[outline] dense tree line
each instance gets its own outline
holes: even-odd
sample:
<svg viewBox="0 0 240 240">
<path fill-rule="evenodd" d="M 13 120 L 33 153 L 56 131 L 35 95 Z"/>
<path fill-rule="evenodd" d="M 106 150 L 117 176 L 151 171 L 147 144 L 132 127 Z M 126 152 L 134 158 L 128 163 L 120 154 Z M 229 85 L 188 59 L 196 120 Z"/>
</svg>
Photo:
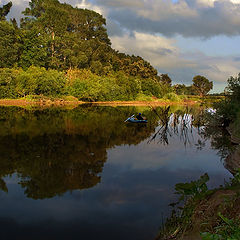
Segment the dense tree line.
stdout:
<svg viewBox="0 0 240 240">
<path fill-rule="evenodd" d="M 31 0 L 28 7 L 23 12 L 24 16 L 20 21 L 19 27 L 15 19 L 6 20 L 6 17 L 12 6 L 11 2 L 0 8 L 0 98 L 13 98 L 22 97 L 30 94 L 51 96 L 72 95 L 80 99 L 86 99 L 95 101 L 102 100 L 125 100 L 146 99 L 146 97 L 155 97 L 160 98 L 172 91 L 171 80 L 167 74 L 158 75 L 157 71 L 151 64 L 140 57 L 119 52 L 111 48 L 111 43 L 106 30 L 106 21 L 103 16 L 91 10 L 74 8 L 70 5 L 65 3 L 61 3 L 57 0 Z M 186 92 L 176 90 L 176 94 L 186 94 Z"/>
</svg>

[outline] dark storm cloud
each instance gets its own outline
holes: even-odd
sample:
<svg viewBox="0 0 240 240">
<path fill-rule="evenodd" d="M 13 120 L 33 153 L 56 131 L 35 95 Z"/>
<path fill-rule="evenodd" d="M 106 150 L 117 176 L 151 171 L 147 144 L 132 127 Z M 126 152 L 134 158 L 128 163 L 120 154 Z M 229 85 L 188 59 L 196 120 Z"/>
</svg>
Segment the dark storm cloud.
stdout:
<svg viewBox="0 0 240 240">
<path fill-rule="evenodd" d="M 150 0 L 147 2 L 143 0 L 135 1 L 118 0 L 114 1 L 106 0 L 96 0 L 95 3 L 100 7 L 108 8 L 109 12 L 108 19 L 116 21 L 123 27 L 131 31 L 137 31 L 151 33 L 159 33 L 168 36 L 172 36 L 176 34 L 179 34 L 185 37 L 200 37 L 207 38 L 219 35 L 231 36 L 240 34 L 240 4 L 233 4 L 230 0 L 222 1 L 219 0 L 208 4 L 200 0 L 193 0 L 189 1 L 185 0 L 180 0 L 177 4 L 173 4 L 170 0 L 166 2 L 162 0 Z"/>
<path fill-rule="evenodd" d="M 106 0 L 84 1 L 80 0 L 66 0 L 66 2 L 74 6 L 80 5 L 84 2 L 88 6 L 97 6 L 107 13 L 106 17 L 108 25 L 108 30 L 110 35 L 122 35 L 124 29 L 131 31 L 136 31 L 150 33 L 159 33 L 169 37 L 179 34 L 185 37 L 200 37 L 207 38 L 219 35 L 233 36 L 240 34 L 240 4 L 235 4 L 228 0 L 218 0 L 214 1 L 198 0 L 180 0 L 175 4 L 170 0 L 167 1 L 161 0 Z M 8 17 L 15 17 L 19 19 L 22 16 L 21 13 L 28 5 L 28 1 L 24 0 L 13 0 L 13 7 Z M 0 0 L 0 4 L 6 4 L 9 0 Z"/>
<path fill-rule="evenodd" d="M 122 28 L 121 27 L 119 23 L 114 21 L 110 21 L 108 22 L 107 23 L 107 31 L 109 36 L 123 36 L 124 34 L 124 29 Z"/>
</svg>

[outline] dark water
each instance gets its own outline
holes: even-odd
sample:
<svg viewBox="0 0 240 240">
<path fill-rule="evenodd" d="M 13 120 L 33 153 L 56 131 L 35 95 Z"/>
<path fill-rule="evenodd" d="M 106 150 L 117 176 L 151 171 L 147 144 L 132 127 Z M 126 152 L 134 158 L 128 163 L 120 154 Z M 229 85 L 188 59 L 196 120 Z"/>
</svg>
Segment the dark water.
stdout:
<svg viewBox="0 0 240 240">
<path fill-rule="evenodd" d="M 224 183 L 224 179 L 228 179 L 231 175 L 224 167 L 219 155 L 219 150 L 214 150 L 210 145 L 215 143 L 212 138 L 203 134 L 201 118 L 203 108 L 171 107 L 170 111 L 166 113 L 166 108 L 157 108 L 155 112 L 149 107 L 99 107 L 83 106 L 73 109 L 24 109 L 13 107 L 0 107 L 0 186 L 0 239 L 45 239 L 88 239 L 143 240 L 152 239 L 156 236 L 162 221 L 170 212 L 168 204 L 175 201 L 174 187 L 176 183 L 194 180 L 206 172 L 210 175 L 209 187 L 216 187 Z M 138 125 L 123 122 L 127 117 L 141 111 L 150 121 L 145 125 Z"/>
</svg>

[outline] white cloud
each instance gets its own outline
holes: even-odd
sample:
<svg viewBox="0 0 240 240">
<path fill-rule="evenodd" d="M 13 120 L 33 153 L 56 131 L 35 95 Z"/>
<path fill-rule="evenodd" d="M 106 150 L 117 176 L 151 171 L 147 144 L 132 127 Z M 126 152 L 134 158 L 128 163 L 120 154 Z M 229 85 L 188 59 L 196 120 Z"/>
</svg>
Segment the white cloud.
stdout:
<svg viewBox="0 0 240 240">
<path fill-rule="evenodd" d="M 112 36 L 111 39 L 113 48 L 125 53 L 137 55 L 141 56 L 152 64 L 156 67 L 164 67 L 171 68 L 175 62 L 179 67 L 183 64 L 177 61 L 179 53 L 179 49 L 176 46 L 176 41 L 173 39 L 171 39 L 160 36 L 137 32 L 134 32 L 132 35 L 128 34 L 121 36 Z"/>
<path fill-rule="evenodd" d="M 200 51 L 187 51 L 185 52 L 181 49 L 177 47 L 177 40 L 171 39 L 161 36 L 135 32 L 133 35 L 127 34 L 120 36 L 115 36 L 111 37 L 113 48 L 129 54 L 139 55 L 150 62 L 150 63 L 162 73 L 169 73 L 175 82 L 183 81 L 186 84 L 191 84 L 193 77 L 198 74 L 206 76 L 209 80 L 214 81 L 215 89 L 216 90 L 221 92 L 226 84 L 226 80 L 232 75 L 236 75 L 240 71 L 238 58 L 234 58 L 233 56 L 209 56 Z"/>
</svg>

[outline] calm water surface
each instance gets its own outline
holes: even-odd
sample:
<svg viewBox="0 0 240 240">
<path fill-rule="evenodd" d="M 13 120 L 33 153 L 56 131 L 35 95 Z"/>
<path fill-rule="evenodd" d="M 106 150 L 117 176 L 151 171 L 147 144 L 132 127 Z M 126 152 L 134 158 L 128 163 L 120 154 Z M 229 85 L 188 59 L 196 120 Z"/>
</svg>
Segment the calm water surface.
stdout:
<svg viewBox="0 0 240 240">
<path fill-rule="evenodd" d="M 86 239 L 145 240 L 154 239 L 164 218 L 171 213 L 168 204 L 175 201 L 174 187 L 176 183 L 194 180 L 207 172 L 210 177 L 209 187 L 216 187 L 225 182 L 231 175 L 224 167 L 219 155 L 219 151 L 212 149 L 213 139 L 204 137 L 202 133 L 201 120 L 202 109 L 198 107 L 191 108 L 172 106 L 168 113 L 165 108 L 158 108 L 154 111 L 149 107 L 100 107 L 82 106 L 74 109 L 25 109 L 13 107 L 0 107 L 0 114 L 0 213 L 0 231 L 1 239 L 46 239 Z M 127 117 L 141 111 L 150 121 L 145 125 L 138 125 L 123 122 Z M 161 116 L 167 119 L 159 121 Z"/>
</svg>

